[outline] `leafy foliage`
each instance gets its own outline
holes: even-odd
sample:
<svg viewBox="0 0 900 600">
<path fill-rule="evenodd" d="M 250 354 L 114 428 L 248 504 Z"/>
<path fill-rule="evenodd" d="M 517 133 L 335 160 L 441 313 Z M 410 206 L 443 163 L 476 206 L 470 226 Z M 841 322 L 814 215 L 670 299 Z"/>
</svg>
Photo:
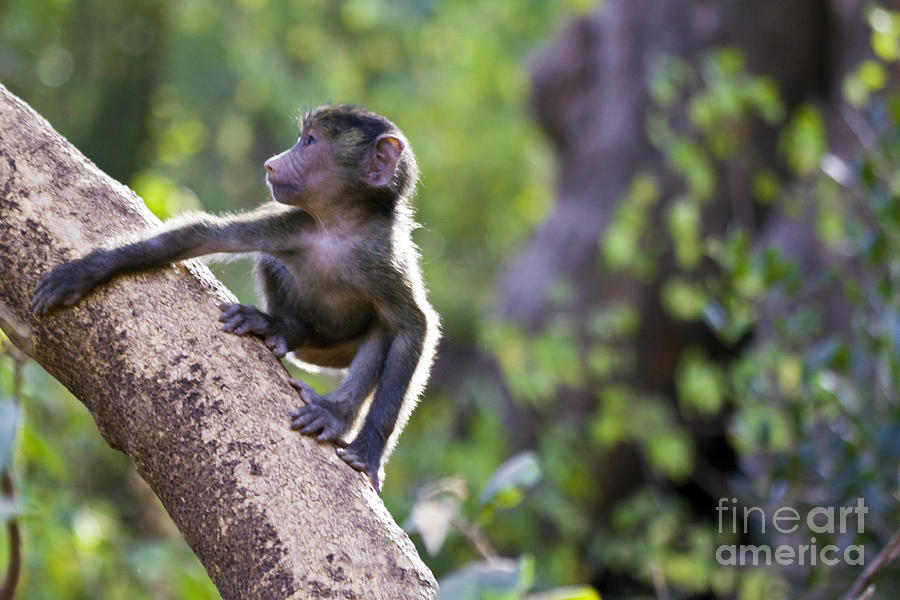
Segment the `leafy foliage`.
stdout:
<svg viewBox="0 0 900 600">
<path fill-rule="evenodd" d="M 572 502 L 567 509 L 593 504 L 598 490 L 573 483 L 588 476 L 572 456 L 611 451 L 625 443 L 636 449 L 654 476 L 677 484 L 700 480 L 709 496 L 734 497 L 741 507 L 797 507 L 801 514 L 818 506 L 850 506 L 863 497 L 875 516 L 855 535 L 818 534 L 819 544 L 866 544 L 869 552 L 884 546 L 898 524 L 895 495 L 898 425 L 896 394 L 900 364 L 898 249 L 897 161 L 900 136 L 900 99 L 888 81 L 889 62 L 897 61 L 898 15 L 876 7 L 869 12 L 876 58 L 862 63 L 843 83 L 848 103 L 861 110 L 852 117 L 866 152 L 849 164 L 830 152 L 822 111 L 808 103 L 787 112 L 772 81 L 746 73 L 740 53 L 728 48 L 708 52 L 697 65 L 673 56 L 660 62 L 649 83 L 652 100 L 646 132 L 684 188 L 665 198 L 657 176 L 640 172 L 618 206 L 600 244 L 600 271 L 652 282 L 660 276 L 662 259 L 671 256 L 675 269 L 659 287 L 660 303 L 676 322 L 703 323 L 735 357 L 726 363 L 709 356 L 698 346 L 680 355 L 672 396 L 648 393 L 627 381 L 635 366 L 629 340 L 640 326 L 640 318 L 626 308 L 601 310 L 586 336 L 558 334 L 579 327 L 565 318 L 565 308 L 539 335 L 528 337 L 510 326 L 498 326 L 485 338 L 497 354 L 513 392 L 543 415 L 541 451 L 551 485 Z M 560 557 L 572 542 L 589 546 L 589 562 L 639 578 L 649 590 L 661 580 L 680 597 L 702 594 L 747 599 L 798 597 L 802 592 L 844 595 L 858 573 L 813 566 L 800 571 L 725 567 L 714 560 L 718 546 L 750 541 L 778 545 L 778 537 L 711 527 L 709 517 L 697 519 L 678 494 L 653 484 L 615 506 L 609 527 L 583 535 L 565 524 L 578 519 L 563 509 L 549 510 L 559 498 L 535 498 L 534 518 L 548 518 L 566 540 L 540 557 Z M 710 466 L 696 448 L 696 423 L 711 424 L 723 418 L 740 469 L 726 481 L 702 481 Z M 595 413 L 588 419 L 552 423 L 549 397 L 569 388 L 585 389 L 597 386 Z M 741 214 L 772 213 L 808 234 L 806 256 L 770 236 Z M 728 173 L 751 184 L 731 202 L 752 202 L 753 206 L 738 207 L 724 232 L 709 228 L 709 219 Z M 779 129 L 779 155 L 788 169 L 780 175 L 762 160 L 750 138 L 755 123 Z M 555 340 L 555 357 L 569 366 L 564 369 L 539 357 L 539 348 Z M 544 563 L 552 578 L 566 578 L 550 558 Z M 886 574 L 882 584 L 889 597 L 894 580 Z M 831 267 L 814 262 L 824 254 Z M 518 540 L 525 548 L 541 542 Z M 585 357 L 574 368 L 571 356 Z"/>
<path fill-rule="evenodd" d="M 664 393 L 634 383 L 639 353 L 634 341 L 646 324 L 639 307 L 621 298 L 572 317 L 573 283 L 553 284 L 554 311 L 538 332 L 499 319 L 493 309 L 497 269 L 545 215 L 551 195 L 551 156 L 525 111 L 525 57 L 565 14 L 591 9 L 593 2 L 381 0 L 274 2 L 267 0 L 95 3 L 73 0 L 8 0 L 0 24 L 0 77 L 105 170 L 131 185 L 160 217 L 201 207 L 215 212 L 248 208 L 264 200 L 261 161 L 294 141 L 293 115 L 329 99 L 361 103 L 392 117 L 411 139 L 424 174 L 417 203 L 426 278 L 453 348 L 482 348 L 496 359 L 498 374 L 475 374 L 433 390 L 416 412 L 389 467 L 385 502 L 405 523 L 443 584 L 443 598 L 596 599 L 595 587 L 618 577 L 621 596 L 650 597 L 661 583 L 672 597 L 795 598 L 804 590 L 835 597 L 848 589 L 854 569 L 735 568 L 715 562 L 716 547 L 747 541 L 717 527 L 709 497 L 735 497 L 744 506 L 848 506 L 863 496 L 871 509 L 864 533 L 842 538 L 822 535 L 819 543 L 864 543 L 871 554 L 897 527 L 895 464 L 900 456 L 896 391 L 900 386 L 900 106 L 894 72 L 900 56 L 900 15 L 874 6 L 868 13 L 873 53 L 841 85 L 864 154 L 839 158 L 826 133 L 827 118 L 816 104 L 786 107 L 773 80 L 749 73 L 741 53 L 731 48 L 712 49 L 696 61 L 667 56 L 651 70 L 646 132 L 665 169 L 634 174 L 598 244 L 597 275 L 656 287 L 660 307 L 679 326 L 703 328 L 728 355 L 715 354 L 699 342 L 673 359 L 676 378 Z M 20 382 L 12 357 L 0 359 L 0 460 L 11 443 L 21 501 L 0 510 L 26 527 L 23 598 L 216 598 L 215 589 L 125 458 L 104 447 L 86 411 L 32 364 Z M 827 266 L 786 251 L 758 228 L 763 216 L 799 225 Z M 711 472 L 704 431 L 721 432 L 735 463 L 727 479 Z M 597 482 L 602 474 L 640 469 L 644 483 L 625 498 L 612 498 Z M 246 263 L 217 267 L 230 287 L 250 301 Z M 777 163 L 762 155 L 752 135 L 761 127 L 777 133 Z M 725 229 L 709 226 L 727 197 L 734 217 Z M 509 420 L 541 424 L 525 432 L 510 431 Z M 878 590 L 890 590 L 896 575 L 884 574 Z M 750 542 L 777 543 L 762 534 Z"/>
</svg>

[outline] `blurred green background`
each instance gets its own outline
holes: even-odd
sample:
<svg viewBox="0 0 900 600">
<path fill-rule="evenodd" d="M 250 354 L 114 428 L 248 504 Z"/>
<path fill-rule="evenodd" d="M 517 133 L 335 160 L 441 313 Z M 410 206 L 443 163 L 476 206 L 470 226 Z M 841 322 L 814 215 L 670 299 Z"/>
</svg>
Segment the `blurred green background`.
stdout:
<svg viewBox="0 0 900 600">
<path fill-rule="evenodd" d="M 900 291 L 899 104 L 891 94 L 900 28 L 895 13 L 867 13 L 875 54 L 842 82 L 844 97 L 871 129 L 874 139 L 846 166 L 847 177 L 828 177 L 826 121 L 815 104 L 786 103 L 773 80 L 750 74 L 740 51 L 714 47 L 694 62 L 671 57 L 648 77 L 647 136 L 664 167 L 634 174 L 604 233 L 593 268 L 584 278 L 625 274 L 641 284 L 655 280 L 665 255 L 675 275 L 654 284 L 667 319 L 699 325 L 725 349 L 715 356 L 701 342 L 679 353 L 673 381 L 664 392 L 643 390 L 624 375 L 636 369 L 631 341 L 643 327 L 640 308 L 623 301 L 567 313 L 578 281 L 553 282 L 551 298 L 559 309 L 536 326 L 501 317 L 499 275 L 553 208 L 557 158 L 529 109 L 529 61 L 567 20 L 598 9 L 588 0 L 340 0 L 127 0 L 0 0 L 0 79 L 105 171 L 134 189 L 160 218 L 195 209 L 222 212 L 252 208 L 266 199 L 262 162 L 296 141 L 295 116 L 327 101 L 355 102 L 388 116 L 405 131 L 422 169 L 415 233 L 432 302 L 443 317 L 446 338 L 432 383 L 389 464 L 383 499 L 398 522 L 405 525 L 449 598 L 532 598 L 566 600 L 605 598 L 799 598 L 800 590 L 835 598 L 848 589 L 859 568 L 734 568 L 714 561 L 719 544 L 776 543 L 773 538 L 716 531 L 715 500 L 735 496 L 742 506 L 841 506 L 865 496 L 873 519 L 863 535 L 827 538 L 837 545 L 866 543 L 871 557 L 886 543 L 898 521 Z M 18 500 L 0 506 L 2 516 L 16 515 L 24 531 L 21 599 L 218 598 L 213 585 L 126 457 L 106 448 L 85 409 L 38 367 L 8 350 L 0 362 L 0 398 L 8 408 L 0 441 L 11 448 Z M 736 221 L 714 232 L 704 225 L 728 162 L 745 164 L 756 208 L 811 220 L 816 240 L 840 256 L 833 269 L 810 273 Z M 778 137 L 778 166 L 765 169 L 746 157 L 748 123 L 761 123 Z M 845 327 L 832 329 L 811 297 L 834 288 L 854 309 Z M 241 300 L 254 301 L 247 260 L 214 267 Z M 624 447 L 639 462 L 622 461 L 631 485 L 611 491 L 601 474 Z M 682 192 L 672 196 L 663 177 L 678 180 Z M 560 402 L 573 389 L 585 402 Z M 312 379 L 322 389 L 334 380 Z"/>
</svg>

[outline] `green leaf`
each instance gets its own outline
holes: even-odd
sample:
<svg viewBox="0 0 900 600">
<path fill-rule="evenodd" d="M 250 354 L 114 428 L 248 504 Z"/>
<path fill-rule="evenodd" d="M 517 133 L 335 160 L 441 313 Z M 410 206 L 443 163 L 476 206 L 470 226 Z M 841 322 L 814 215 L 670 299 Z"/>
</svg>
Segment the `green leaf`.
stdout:
<svg viewBox="0 0 900 600">
<path fill-rule="evenodd" d="M 815 171 L 822 156 L 826 152 L 827 143 L 823 117 L 818 109 L 810 105 L 804 105 L 797 109 L 792 118 L 781 134 L 780 147 L 792 169 L 800 175 L 809 175 Z"/>
<path fill-rule="evenodd" d="M 779 122 L 784 118 L 785 110 L 781 100 L 777 86 L 774 81 L 769 78 L 763 77 L 759 77 L 752 80 L 748 85 L 748 92 L 751 103 L 755 106 L 760 117 L 768 124 L 773 125 Z"/>
<path fill-rule="evenodd" d="M 532 451 L 524 451 L 514 456 L 501 465 L 491 476 L 481 493 L 479 501 L 482 506 L 491 503 L 500 508 L 508 508 L 519 503 L 527 490 L 537 484 L 543 475 L 536 453 Z"/>
<path fill-rule="evenodd" d="M 639 173 L 632 180 L 628 193 L 629 200 L 639 206 L 646 207 L 656 203 L 659 198 L 659 189 L 656 177 L 650 173 Z"/>
<path fill-rule="evenodd" d="M 781 183 L 776 173 L 770 170 L 765 170 L 754 175 L 752 183 L 752 192 L 754 199 L 763 204 L 770 204 L 777 196 L 781 187 Z"/>
<path fill-rule="evenodd" d="M 442 497 L 440 498 L 429 498 L 416 503 L 410 513 L 409 520 L 411 527 L 406 529 L 410 532 L 414 531 L 419 533 L 429 555 L 434 556 L 439 552 L 450 529 L 451 522 L 457 515 L 459 511 L 459 501 L 452 497 Z"/>
<path fill-rule="evenodd" d="M 857 73 L 850 73 L 844 79 L 842 83 L 842 93 L 847 102 L 852 106 L 859 108 L 866 104 L 869 98 L 869 92 L 865 85 L 859 78 Z"/>
<path fill-rule="evenodd" d="M 201 208 L 200 204 L 195 194 L 187 188 L 179 188 L 172 179 L 160 172 L 147 170 L 138 173 L 131 182 L 131 186 L 134 190 L 144 201 L 147 206 L 154 214 L 162 219 L 166 219 L 178 213 Z"/>
<path fill-rule="evenodd" d="M 651 467 L 676 481 L 681 481 L 689 476 L 692 468 L 693 458 L 693 450 L 690 438 L 681 431 L 671 429 L 659 431 L 654 435 L 643 441 L 643 448 Z"/>
<path fill-rule="evenodd" d="M 719 369 L 697 352 L 688 352 L 679 365 L 676 381 L 680 405 L 695 411 L 703 415 L 714 415 L 721 409 L 724 392 L 724 378 Z"/>
<path fill-rule="evenodd" d="M 605 345 L 598 345 L 591 348 L 588 353 L 587 364 L 589 372 L 594 376 L 600 378 L 607 378 L 612 374 L 617 365 L 617 361 L 618 357 L 617 352 L 610 347 Z"/>
<path fill-rule="evenodd" d="M 714 77 L 732 77 L 738 75 L 744 70 L 745 62 L 742 52 L 735 48 L 729 47 L 718 49 L 708 53 L 705 57 L 705 62 L 704 67 L 708 75 Z"/>
<path fill-rule="evenodd" d="M 883 34 L 896 35 L 900 34 L 900 13 L 889 11 L 882 7 L 877 6 L 868 12 L 868 18 L 869 24 L 873 30 Z"/>
<path fill-rule="evenodd" d="M 534 570 L 533 558 L 523 556 L 519 561 L 503 558 L 498 558 L 480 562 L 471 563 L 440 580 L 439 600 L 521 600 L 523 593 L 533 586 Z"/>
<path fill-rule="evenodd" d="M 893 61 L 900 57 L 900 42 L 897 37 L 900 33 L 900 13 L 886 10 L 881 7 L 875 7 L 868 14 L 868 20 L 872 30 L 871 45 L 876 56 L 886 61 Z"/>
<path fill-rule="evenodd" d="M 674 244 L 676 259 L 680 267 L 689 270 L 697 266 L 701 257 L 701 246 L 700 242 L 701 230 L 701 216 L 698 203 L 685 196 L 673 202 L 668 212 L 667 223 Z"/>
<path fill-rule="evenodd" d="M 663 286 L 661 292 L 662 303 L 666 310 L 673 316 L 682 320 L 692 320 L 698 318 L 702 315 L 707 302 L 706 296 L 698 286 L 681 277 L 671 277 Z"/>
<path fill-rule="evenodd" d="M 881 59 L 887 61 L 893 61 L 900 58 L 900 41 L 895 35 L 874 31 L 871 36 L 871 45 L 874 52 Z"/>
<path fill-rule="evenodd" d="M 21 411 L 19 407 L 10 400 L 0 402 L 0 471 L 6 468 L 9 462 L 12 453 L 13 445 L 18 427 Z"/>
<path fill-rule="evenodd" d="M 629 392 L 627 388 L 617 385 L 611 385 L 600 392 L 598 396 L 600 407 L 590 426 L 591 435 L 594 442 L 604 447 L 609 447 L 624 439 L 628 435 L 626 419 L 629 413 Z"/>
<path fill-rule="evenodd" d="M 530 595 L 527 600 L 602 600 L 600 595 L 593 586 L 582 585 L 577 586 L 572 586 L 557 588 L 540 593 Z"/>
<path fill-rule="evenodd" d="M 608 228 L 602 240 L 602 249 L 605 260 L 610 269 L 617 270 L 633 264 L 638 248 L 638 241 L 636 233 L 630 228 L 621 223 L 614 221 Z"/>
<path fill-rule="evenodd" d="M 356 33 L 370 29 L 377 24 L 379 16 L 379 2 L 372 0 L 349 0 L 341 5 L 341 15 L 342 21 L 348 29 Z"/>
<path fill-rule="evenodd" d="M 662 107 L 669 107 L 676 101 L 681 90 L 695 78 L 693 67 L 684 59 L 672 56 L 664 56 L 654 65 L 650 76 L 649 87 L 654 103 Z"/>
<path fill-rule="evenodd" d="M 871 60 L 866 60 L 859 66 L 858 73 L 860 79 L 870 91 L 876 91 L 884 88 L 887 82 L 887 74 L 885 68 L 878 62 Z"/>
<path fill-rule="evenodd" d="M 706 200 L 711 197 L 716 185 L 716 177 L 709 159 L 700 144 L 692 140 L 682 139 L 674 143 L 667 154 L 667 158 L 675 171 L 685 177 L 690 192 L 700 200 Z"/>
<path fill-rule="evenodd" d="M 708 94 L 699 94 L 690 100 L 688 107 L 688 114 L 692 125 L 701 130 L 706 131 L 711 130 L 717 123 L 717 115 L 712 97 Z"/>
</svg>

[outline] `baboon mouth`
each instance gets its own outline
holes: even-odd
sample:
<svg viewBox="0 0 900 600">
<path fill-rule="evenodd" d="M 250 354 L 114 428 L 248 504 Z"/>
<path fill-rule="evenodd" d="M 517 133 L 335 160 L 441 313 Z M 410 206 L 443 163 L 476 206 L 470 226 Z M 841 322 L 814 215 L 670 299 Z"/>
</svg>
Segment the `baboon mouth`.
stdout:
<svg viewBox="0 0 900 600">
<path fill-rule="evenodd" d="M 267 183 L 271 191 L 273 197 L 277 200 L 282 198 L 286 199 L 295 197 L 299 195 L 299 191 L 296 186 L 267 178 Z"/>
</svg>

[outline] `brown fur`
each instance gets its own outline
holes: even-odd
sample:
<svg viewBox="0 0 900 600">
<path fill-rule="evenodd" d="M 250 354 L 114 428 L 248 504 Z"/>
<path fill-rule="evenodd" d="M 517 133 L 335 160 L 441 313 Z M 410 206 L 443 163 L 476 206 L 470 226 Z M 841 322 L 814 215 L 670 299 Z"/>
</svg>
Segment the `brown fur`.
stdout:
<svg viewBox="0 0 900 600">
<path fill-rule="evenodd" d="M 167 223 L 163 229 L 143 240 L 108 249 L 99 249 L 78 260 L 61 265 L 43 277 L 35 291 L 32 307 L 40 315 L 62 305 L 72 305 L 98 285 L 118 274 L 143 270 L 203 254 L 257 252 L 254 272 L 265 312 L 243 304 L 224 305 L 220 319 L 226 332 L 258 335 L 278 357 L 290 352 L 301 361 L 318 366 L 348 368 L 347 376 L 336 390 L 322 397 L 303 381 L 293 381 L 305 403 L 294 415 L 293 427 L 302 433 L 345 446 L 342 437 L 358 419 L 368 396 L 373 395 L 358 435 L 338 452 L 347 463 L 368 475 L 375 489 L 380 489 L 385 461 L 425 386 L 439 336 L 438 317 L 427 301 L 411 232 L 414 226 L 409 205 L 419 173 L 407 139 L 395 125 L 380 115 L 349 105 L 327 105 L 305 114 L 298 144 L 265 162 L 267 184 L 275 201 L 245 214 L 224 217 L 196 214 Z"/>
</svg>

